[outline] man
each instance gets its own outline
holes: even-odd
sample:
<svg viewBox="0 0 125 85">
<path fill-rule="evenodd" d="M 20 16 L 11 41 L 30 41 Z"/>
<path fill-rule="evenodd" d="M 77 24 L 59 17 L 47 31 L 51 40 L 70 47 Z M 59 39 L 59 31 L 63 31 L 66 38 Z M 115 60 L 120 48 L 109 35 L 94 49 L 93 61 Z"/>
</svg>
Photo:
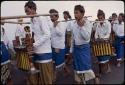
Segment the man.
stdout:
<svg viewBox="0 0 125 85">
<path fill-rule="evenodd" d="M 7 36 L 6 35 L 5 30 L 3 25 L 5 24 L 3 23 L 1 23 L 2 27 L 1 25 L 1 34 L 0 32 L 1 36 L 0 47 L 1 48 L 0 52 L 1 60 L 1 84 L 4 85 L 11 85 L 12 83 L 10 71 L 10 62 L 11 64 L 10 60 L 11 56 L 8 49 L 8 45 L 9 45 Z"/>
<path fill-rule="evenodd" d="M 29 56 L 27 52 L 23 49 L 20 49 L 16 47 L 15 48 L 15 44 L 14 46 L 16 53 L 17 65 L 18 69 L 25 71 L 29 71 L 31 67 L 30 64 L 29 60 Z M 15 34 L 15 37 L 18 44 L 18 46 L 24 46 L 22 39 L 26 37 L 25 34 L 24 25 L 22 24 L 18 24 L 17 27 Z M 19 17 L 18 22 L 23 22 L 23 20 L 24 19 L 20 18 Z"/>
<path fill-rule="evenodd" d="M 116 13 L 112 13 L 112 22 L 111 23 L 113 24 L 118 22 L 117 15 Z"/>
<path fill-rule="evenodd" d="M 113 26 L 117 23 L 118 23 L 117 13 L 116 15 L 116 13 L 112 13 L 112 17 L 111 26 L 111 36 L 110 36 L 113 43 L 112 42 L 113 49 L 113 53 L 114 51 L 113 56 L 116 56 L 116 48 L 115 50 L 116 45 L 115 38 L 116 38 L 115 34 L 113 30 Z"/>
<path fill-rule="evenodd" d="M 65 54 L 66 64 L 71 64 L 72 62 L 72 55 L 71 57 L 70 53 L 71 39 L 71 29 L 70 28 L 66 28 L 65 39 L 66 50 L 65 48 L 66 53 Z M 70 20 L 71 18 L 69 11 L 64 11 L 63 14 L 65 21 L 65 23 L 67 26 L 70 25 L 71 22 L 66 20 Z"/>
<path fill-rule="evenodd" d="M 35 43 L 33 43 L 34 51 L 34 55 L 33 59 L 37 69 L 41 71 L 40 72 L 38 76 L 39 80 L 37 83 L 40 84 L 52 84 L 53 71 L 52 56 L 51 44 L 50 37 L 51 33 L 50 35 L 50 30 L 46 21 L 46 20 L 43 19 L 45 18 L 36 17 L 32 17 L 31 20 L 31 27 L 34 33 L 34 37 Z M 30 1 L 26 3 L 24 7 L 25 9 L 25 13 L 28 15 L 36 15 L 37 13 L 36 11 L 37 7 L 35 3 L 31 1 Z"/>
<path fill-rule="evenodd" d="M 21 38 L 24 38 L 25 37 L 24 26 L 23 24 L 19 24 L 18 23 L 17 28 L 15 34 L 15 38 L 19 37 L 20 44 L 22 45 Z M 24 19 L 20 18 L 18 20 L 19 23 L 22 22 L 24 21 L 22 20 Z"/>
<path fill-rule="evenodd" d="M 50 26 L 51 34 L 51 38 L 52 48 L 53 60 L 55 63 L 54 62 L 55 66 L 55 81 L 56 79 L 57 74 L 60 70 L 65 68 L 66 72 L 67 70 L 67 68 L 65 64 L 65 39 L 66 25 L 62 22 L 58 22 L 59 15 L 58 15 L 58 11 L 54 9 L 50 9 L 49 13 L 51 14 L 56 13 L 57 13 L 57 15 L 52 15 L 50 16 L 52 23 Z"/>
<path fill-rule="evenodd" d="M 104 43 L 106 41 L 104 40 L 109 40 L 111 31 L 111 26 L 110 22 L 105 20 L 105 13 L 101 10 L 99 9 L 97 14 L 98 20 L 101 22 L 97 23 L 97 25 L 95 29 L 95 39 L 98 43 L 99 42 L 100 45 L 101 41 L 100 43 L 99 40 L 103 40 Z M 98 58 L 100 69 L 103 68 L 103 72 L 107 72 L 105 73 L 110 72 L 111 72 L 109 61 L 110 59 L 110 55 L 105 53 L 104 51 L 104 54 L 100 56 L 101 55 L 95 57 L 97 57 Z M 100 50 L 103 51 L 105 48 L 104 47 Z M 104 66 L 106 69 L 107 70 L 104 70 Z M 108 51 L 108 49 L 105 50 Z M 110 46 L 109 49 L 111 48 Z M 105 46 L 106 48 L 106 45 Z M 101 70 L 100 71 L 101 73 Z"/>
<path fill-rule="evenodd" d="M 116 41 L 116 47 L 115 45 L 116 49 L 116 51 L 117 57 L 116 55 L 117 61 L 117 67 L 120 67 L 121 66 L 121 62 L 124 56 L 124 45 L 125 47 L 124 42 L 125 38 L 124 29 L 124 14 L 122 13 L 120 13 L 118 17 L 118 23 L 117 23 L 113 25 L 113 31 L 115 32 L 116 38 L 115 43 Z"/>
<path fill-rule="evenodd" d="M 1 28 L 3 30 L 1 30 L 3 34 L 3 40 L 5 45 L 8 50 L 9 48 L 9 43 L 10 45 L 9 40 L 7 36 L 3 25 Z"/>
<path fill-rule="evenodd" d="M 81 82 L 85 84 L 86 82 L 84 81 L 87 81 L 91 79 L 95 78 L 95 75 L 93 71 L 92 72 L 91 62 L 90 47 L 90 43 L 89 45 L 91 34 L 91 30 L 92 28 L 89 22 L 83 18 L 85 13 L 85 10 L 83 6 L 81 5 L 76 5 L 74 9 L 74 15 L 76 20 L 72 22 L 70 28 L 72 28 L 72 43 L 70 51 L 73 55 L 74 65 L 75 79 L 77 83 L 81 83 Z"/>
</svg>

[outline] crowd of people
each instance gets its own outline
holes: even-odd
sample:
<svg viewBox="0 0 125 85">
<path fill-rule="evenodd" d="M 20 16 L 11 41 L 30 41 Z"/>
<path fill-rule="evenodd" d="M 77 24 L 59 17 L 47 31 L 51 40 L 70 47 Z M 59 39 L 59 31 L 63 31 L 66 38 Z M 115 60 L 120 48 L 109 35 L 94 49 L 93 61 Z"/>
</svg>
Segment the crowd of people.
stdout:
<svg viewBox="0 0 125 85">
<path fill-rule="evenodd" d="M 112 55 L 116 56 L 117 62 L 117 67 L 120 67 L 122 62 L 124 58 L 124 49 L 125 41 L 124 43 L 125 38 L 124 31 L 124 17 L 125 17 L 123 13 L 118 13 L 120 14 L 113 13 L 111 17 L 107 20 L 106 18 L 105 20 L 105 14 L 103 10 L 99 9 L 97 13 L 97 18 L 94 23 L 90 22 L 87 18 L 84 17 L 85 11 L 84 6 L 80 5 L 76 5 L 74 8 L 74 14 L 75 20 L 71 20 L 72 18 L 70 15 L 69 11 L 64 11 L 63 13 L 65 21 L 65 22 L 58 21 L 59 17 L 59 12 L 55 9 L 50 9 L 48 13 L 51 14 L 50 17 L 50 21 L 47 21 L 46 18 L 38 16 L 36 17 L 31 17 L 31 27 L 27 26 L 25 26 L 22 24 L 18 24 L 17 29 L 15 35 L 15 40 L 13 40 L 14 49 L 16 53 L 15 56 L 16 54 L 17 67 L 21 70 L 26 71 L 31 76 L 28 76 L 27 80 L 28 84 L 40 85 L 43 84 L 52 84 L 57 80 L 59 72 L 63 70 L 64 71 L 64 75 L 71 75 L 70 70 L 67 65 L 69 64 L 73 64 L 74 73 L 74 77 L 75 81 L 79 84 L 86 84 L 86 81 L 93 79 L 95 82 L 95 84 L 99 84 L 98 77 L 94 72 L 92 68 L 92 56 L 96 57 L 98 59 L 99 67 L 99 75 L 103 72 L 107 73 L 111 72 L 110 63 L 109 63 Z M 8 42 L 5 31 L 4 26 L 2 26 L 6 23 L 1 23 L 2 27 L 1 28 L 1 63 L 2 68 L 1 75 L 1 80 L 2 84 L 7 84 L 10 82 L 11 78 L 10 69 L 9 70 L 10 58 L 11 56 L 8 50 Z M 24 7 L 26 15 L 37 15 L 37 8 L 36 4 L 32 1 L 27 1 L 29 2 L 26 2 Z M 23 22 L 23 20 L 19 18 L 18 22 Z"/>
</svg>

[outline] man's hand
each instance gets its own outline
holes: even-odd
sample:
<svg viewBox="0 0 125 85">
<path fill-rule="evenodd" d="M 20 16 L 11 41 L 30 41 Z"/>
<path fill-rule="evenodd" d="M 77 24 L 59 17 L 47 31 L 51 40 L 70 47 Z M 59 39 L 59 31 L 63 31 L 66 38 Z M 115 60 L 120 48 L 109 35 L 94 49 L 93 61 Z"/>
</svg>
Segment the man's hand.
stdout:
<svg viewBox="0 0 125 85">
<path fill-rule="evenodd" d="M 27 47 L 27 53 L 30 55 L 34 54 L 33 48 L 31 47 Z"/>
<path fill-rule="evenodd" d="M 81 27 L 84 26 L 85 21 L 82 19 L 78 21 L 77 20 L 77 24 Z"/>
<path fill-rule="evenodd" d="M 58 21 L 54 21 L 56 22 L 53 22 L 54 26 L 55 28 L 59 22 Z"/>
</svg>

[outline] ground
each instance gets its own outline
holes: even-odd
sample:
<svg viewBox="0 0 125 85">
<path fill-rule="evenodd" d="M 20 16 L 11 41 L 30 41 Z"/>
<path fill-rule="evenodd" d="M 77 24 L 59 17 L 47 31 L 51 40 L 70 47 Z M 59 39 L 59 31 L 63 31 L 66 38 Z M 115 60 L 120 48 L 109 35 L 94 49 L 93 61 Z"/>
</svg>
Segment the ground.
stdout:
<svg viewBox="0 0 125 85">
<path fill-rule="evenodd" d="M 112 69 L 111 73 L 106 74 L 102 74 L 100 78 L 100 83 L 103 84 L 122 84 L 124 81 L 124 63 L 122 63 L 122 66 L 118 68 L 117 66 L 116 68 L 115 62 L 116 62 L 114 57 L 112 57 L 111 61 L 110 59 L 111 71 Z M 18 69 L 16 66 L 16 62 L 14 59 L 12 62 L 11 68 L 12 80 L 14 85 L 26 85 L 26 80 L 25 80 L 27 73 Z M 58 79 L 57 77 L 57 82 L 56 80 L 55 84 L 75 84 L 76 82 L 74 81 L 73 66 L 74 65 L 68 65 L 69 68 L 71 72 L 71 75 L 70 76 L 66 76 L 62 75 L 64 73 L 62 72 L 60 73 Z M 97 61 L 94 57 L 93 62 L 93 68 L 94 72 L 98 73 L 96 72 L 98 69 L 98 64 L 95 62 Z M 86 83 L 88 84 L 93 84 L 94 82 L 95 81 L 91 80 Z"/>
</svg>

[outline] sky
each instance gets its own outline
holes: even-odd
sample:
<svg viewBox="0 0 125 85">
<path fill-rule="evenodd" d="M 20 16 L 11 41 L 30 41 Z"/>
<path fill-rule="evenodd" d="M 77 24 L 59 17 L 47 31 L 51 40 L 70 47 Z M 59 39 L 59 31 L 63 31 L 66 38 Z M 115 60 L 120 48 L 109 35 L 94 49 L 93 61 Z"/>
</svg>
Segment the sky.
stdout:
<svg viewBox="0 0 125 85">
<path fill-rule="evenodd" d="M 92 17 L 88 19 L 91 20 L 95 20 L 97 17 L 97 13 L 98 9 L 102 9 L 105 13 L 106 19 L 108 19 L 111 15 L 111 14 L 115 12 L 116 13 L 118 14 L 122 12 L 123 14 L 124 12 L 124 2 L 120 1 L 33 1 L 36 3 L 37 7 L 37 13 L 40 14 L 44 14 L 48 13 L 50 9 L 54 9 L 58 10 L 59 14 L 59 20 L 64 20 L 63 17 L 63 11 L 69 11 L 73 19 L 74 17 L 74 6 L 77 5 L 83 5 L 85 9 L 85 16 L 92 16 Z M 24 6 L 27 1 L 3 1 L 1 4 L 1 16 L 12 16 L 21 15 L 25 15 L 24 8 Z M 11 45 L 14 38 L 17 25 L 15 24 L 6 24 L 4 25 L 7 36 L 10 42 Z M 29 21 L 29 19 L 24 19 L 24 23 L 26 21 Z M 18 21 L 13 19 L 14 20 L 7 20 L 10 21 Z M 48 20 L 48 17 L 47 18 Z"/>
</svg>

